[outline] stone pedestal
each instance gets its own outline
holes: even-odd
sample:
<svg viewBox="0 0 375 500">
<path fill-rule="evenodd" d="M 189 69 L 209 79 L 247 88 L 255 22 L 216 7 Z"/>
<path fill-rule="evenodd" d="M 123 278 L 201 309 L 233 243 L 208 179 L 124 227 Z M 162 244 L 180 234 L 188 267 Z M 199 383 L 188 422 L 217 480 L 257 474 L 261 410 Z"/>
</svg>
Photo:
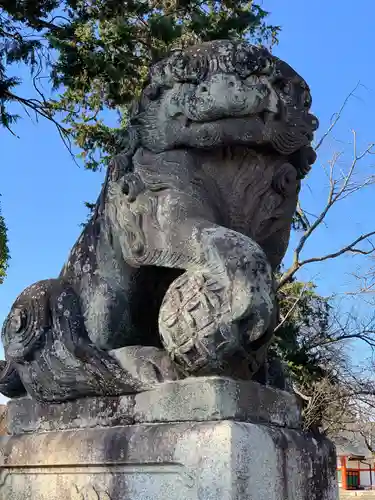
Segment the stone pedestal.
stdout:
<svg viewBox="0 0 375 500">
<path fill-rule="evenodd" d="M 292 395 L 248 382 L 238 382 L 214 377 L 164 384 L 150 392 L 118 398 L 89 398 L 65 404 L 44 406 L 27 399 L 21 399 L 9 403 L 8 414 L 10 436 L 0 438 L 0 500 L 278 500 L 337 500 L 337 491 L 335 477 L 336 461 L 333 447 L 329 441 L 301 432 L 298 403 Z"/>
</svg>

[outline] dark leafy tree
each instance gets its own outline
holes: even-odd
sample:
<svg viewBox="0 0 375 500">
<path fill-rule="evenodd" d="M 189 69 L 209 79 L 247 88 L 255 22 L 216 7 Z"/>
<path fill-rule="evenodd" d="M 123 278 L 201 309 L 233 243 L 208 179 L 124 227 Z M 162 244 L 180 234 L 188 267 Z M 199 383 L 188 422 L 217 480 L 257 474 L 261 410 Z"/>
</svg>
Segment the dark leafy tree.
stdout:
<svg viewBox="0 0 375 500">
<path fill-rule="evenodd" d="M 327 340 L 332 337 L 332 327 L 331 306 L 329 300 L 317 294 L 314 284 L 301 282 L 293 280 L 281 288 L 278 293 L 280 313 L 280 322 L 276 328 L 273 349 L 275 353 L 284 360 L 292 375 L 293 380 L 301 387 L 305 388 L 325 376 L 331 365 L 332 361 L 337 362 L 337 352 Z"/>
<path fill-rule="evenodd" d="M 11 103 L 17 103 L 47 118 L 54 120 L 61 133 L 71 135 L 81 150 L 86 168 L 95 169 L 107 161 L 108 157 L 116 151 L 116 130 L 126 122 L 126 110 L 134 98 L 138 96 L 147 76 L 149 65 L 165 55 L 168 50 L 174 47 L 182 47 L 195 42 L 222 38 L 239 39 L 249 38 L 256 43 L 275 43 L 279 28 L 267 24 L 267 12 L 253 2 L 241 0 L 208 1 L 188 0 L 96 0 L 0 0 L 0 44 L 1 49 L 0 66 L 0 124 L 12 131 L 18 115 L 10 111 Z M 26 98 L 16 93 L 20 80 L 11 74 L 12 64 L 22 62 L 29 66 L 36 92 L 37 99 Z M 51 89 L 59 92 L 57 99 L 45 99 L 38 85 L 39 78 L 49 78 Z M 116 111 L 118 118 L 111 128 L 108 124 L 111 120 L 109 110 Z"/>
<path fill-rule="evenodd" d="M 8 264 L 9 256 L 8 244 L 7 239 L 7 230 L 4 219 L 0 213 L 0 284 L 2 283 L 5 276 Z"/>
</svg>

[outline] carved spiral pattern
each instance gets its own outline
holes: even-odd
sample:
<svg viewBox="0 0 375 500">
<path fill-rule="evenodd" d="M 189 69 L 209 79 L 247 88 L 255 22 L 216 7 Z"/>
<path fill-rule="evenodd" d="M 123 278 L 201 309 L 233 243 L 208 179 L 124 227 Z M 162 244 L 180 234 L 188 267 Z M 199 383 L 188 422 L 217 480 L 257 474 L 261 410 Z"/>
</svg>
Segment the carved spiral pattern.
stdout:
<svg viewBox="0 0 375 500">
<path fill-rule="evenodd" d="M 2 339 L 7 358 L 11 361 L 17 362 L 25 360 L 39 344 L 43 342 L 44 336 L 50 324 L 50 314 L 47 298 L 43 300 L 43 296 L 47 297 L 44 287 L 36 288 L 31 287 L 25 290 L 20 299 L 13 307 L 3 326 L 2 335 Z M 23 295 L 29 298 L 27 300 L 22 300 Z"/>
</svg>

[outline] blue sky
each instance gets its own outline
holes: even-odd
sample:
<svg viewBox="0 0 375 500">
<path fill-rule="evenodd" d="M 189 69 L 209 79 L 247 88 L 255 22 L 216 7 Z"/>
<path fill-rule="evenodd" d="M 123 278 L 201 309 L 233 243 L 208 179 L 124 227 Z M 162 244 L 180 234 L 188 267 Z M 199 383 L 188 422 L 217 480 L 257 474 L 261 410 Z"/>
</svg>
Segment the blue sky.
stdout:
<svg viewBox="0 0 375 500">
<path fill-rule="evenodd" d="M 360 80 L 361 86 L 349 103 L 333 134 L 320 150 L 318 160 L 305 183 L 301 199 L 304 207 L 311 213 L 317 214 L 324 203 L 327 193 L 327 179 L 322 167 L 336 150 L 344 152 L 340 168 L 346 169 L 352 153 L 352 129 L 356 130 L 358 139 L 358 150 L 375 141 L 375 129 L 373 123 L 375 108 L 375 68 L 371 61 L 373 57 L 373 17 L 375 13 L 375 4 L 369 0 L 363 0 L 357 10 L 351 3 L 337 0 L 309 2 L 306 10 L 302 6 L 302 2 L 270 0 L 264 2 L 264 8 L 271 11 L 271 21 L 282 26 L 279 46 L 274 49 L 274 53 L 292 65 L 309 83 L 313 98 L 313 111 L 319 118 L 321 125 L 316 137 L 321 136 L 327 129 L 335 112 L 339 110 L 345 98 Z M 333 250 L 374 228 L 373 219 L 375 188 L 370 188 L 337 206 L 327 219 L 327 224 L 314 235 L 306 248 L 305 257 L 324 254 Z M 364 260 L 349 256 L 335 261 L 312 265 L 299 275 L 303 278 L 312 277 L 318 283 L 320 292 L 324 294 L 340 293 L 353 288 L 354 283 L 350 275 L 356 268 L 366 266 Z M 373 162 L 371 158 L 360 166 L 359 175 L 374 174 Z M 294 242 L 292 237 L 291 248 Z"/>
<path fill-rule="evenodd" d="M 21 139 L 14 138 L 4 130 L 0 130 L 1 157 L 0 162 L 0 186 L 2 210 L 9 227 L 9 241 L 12 258 L 7 279 L 0 289 L 0 324 L 4 319 L 17 295 L 28 285 L 38 280 L 57 276 L 80 231 L 79 224 L 85 219 L 87 212 L 82 201 L 97 199 L 104 173 L 85 172 L 73 162 L 53 126 L 44 120 L 35 125 L 26 117 L 18 123 L 16 130 Z M 313 110 L 321 122 L 320 135 L 328 126 L 332 115 L 359 80 L 366 86 L 357 92 L 358 99 L 352 100 L 332 139 L 322 148 L 320 160 L 325 161 L 336 147 L 348 151 L 351 128 L 357 129 L 360 145 L 375 141 L 375 66 L 373 62 L 375 4 L 370 0 L 363 0 L 355 5 L 337 0 L 306 2 L 306 8 L 302 7 L 303 2 L 295 0 L 265 0 L 263 6 L 272 13 L 271 21 L 282 26 L 279 46 L 274 49 L 275 54 L 289 62 L 310 84 L 313 97 Z M 306 256 L 333 250 L 370 228 L 373 222 L 375 188 L 354 198 L 353 203 L 343 203 L 327 220 L 327 225 L 314 236 L 307 248 Z M 351 285 L 350 274 L 362 261 L 348 257 L 335 262 L 312 266 L 301 274 L 302 278 L 312 277 L 318 282 L 320 293 L 327 294 L 348 290 Z M 327 184 L 321 165 L 318 161 L 306 183 L 302 200 L 310 212 L 317 213 L 325 196 Z M 31 87 L 26 84 L 23 91 L 32 95 Z"/>
</svg>

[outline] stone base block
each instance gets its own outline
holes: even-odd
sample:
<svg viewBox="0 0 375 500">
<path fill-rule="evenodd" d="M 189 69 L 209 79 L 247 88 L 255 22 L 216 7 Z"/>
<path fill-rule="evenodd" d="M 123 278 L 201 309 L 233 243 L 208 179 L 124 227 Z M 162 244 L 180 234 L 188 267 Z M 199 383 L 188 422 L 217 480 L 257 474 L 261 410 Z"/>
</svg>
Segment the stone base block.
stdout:
<svg viewBox="0 0 375 500">
<path fill-rule="evenodd" d="M 324 440 L 317 440 L 300 432 L 266 425 L 227 421 L 213 422 L 135 425 L 71 431 L 57 431 L 0 438 L 0 500 L 336 500 L 337 494 L 335 479 L 335 454 L 331 444 Z"/>
<path fill-rule="evenodd" d="M 89 398 L 59 405 L 40 405 L 26 398 L 10 403 L 8 412 L 10 436 L 0 437 L 0 500 L 337 500 L 336 461 L 333 446 L 328 440 L 303 433 L 300 427 L 299 406 L 292 395 L 250 383 L 240 383 L 228 379 L 209 378 L 188 380 L 164 385 L 150 392 L 123 398 Z"/>
<path fill-rule="evenodd" d="M 94 397 L 56 404 L 41 404 L 29 398 L 16 399 L 8 403 L 8 430 L 10 434 L 17 434 L 78 428 L 101 427 L 142 423 L 167 423 L 187 421 L 197 422 L 202 421 L 231 420 L 261 423 L 269 423 L 288 428 L 301 428 L 301 415 L 300 406 L 295 396 L 287 392 L 281 391 L 252 382 L 244 381 L 236 381 L 229 378 L 217 377 L 202 377 L 161 384 L 153 390 L 133 395 L 118 397 Z"/>
</svg>

